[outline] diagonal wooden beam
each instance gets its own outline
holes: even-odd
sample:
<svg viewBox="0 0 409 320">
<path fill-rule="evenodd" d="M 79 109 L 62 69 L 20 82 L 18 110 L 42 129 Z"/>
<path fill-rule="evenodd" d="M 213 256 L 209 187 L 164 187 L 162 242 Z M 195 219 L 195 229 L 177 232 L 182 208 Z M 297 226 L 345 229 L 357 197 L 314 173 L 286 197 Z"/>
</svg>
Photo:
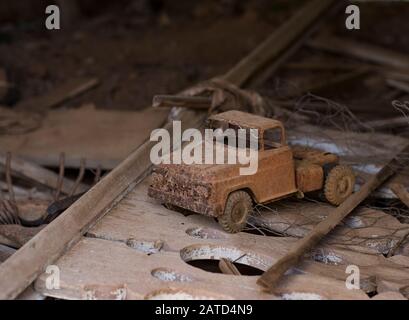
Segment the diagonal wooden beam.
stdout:
<svg viewBox="0 0 409 320">
<path fill-rule="evenodd" d="M 307 235 L 296 243 L 287 254 L 280 259 L 272 266 L 258 279 L 257 283 L 271 293 L 275 286 L 287 270 L 295 266 L 307 252 L 311 249 L 324 237 L 332 230 L 347 216 L 364 200 L 375 190 L 383 184 L 384 182 L 398 171 L 408 164 L 409 144 L 402 151 L 391 160 L 375 175 L 364 184 L 359 191 L 353 194 L 329 214 L 327 218 L 314 227 Z"/>
<path fill-rule="evenodd" d="M 149 154 L 154 143 L 148 140 L 131 154 L 118 166 L 106 176 L 61 215 L 47 226 L 0 266 L 0 299 L 13 299 L 33 281 L 51 264 L 78 242 L 82 235 L 100 219 L 138 183 L 146 174 L 151 166 Z M 230 71 L 221 77 L 224 80 L 241 87 L 262 68 L 285 52 L 288 44 L 297 37 L 301 37 L 304 31 L 317 16 L 325 12 L 335 0 L 312 0 L 303 7 L 287 22 L 252 53 L 241 61 Z M 184 110 L 179 114 L 183 128 L 199 127 L 207 113 Z M 165 127 L 171 132 L 172 123 L 167 123 Z M 308 19 L 299 19 L 304 15 L 311 15 Z M 288 33 L 292 27 L 296 28 Z"/>
</svg>

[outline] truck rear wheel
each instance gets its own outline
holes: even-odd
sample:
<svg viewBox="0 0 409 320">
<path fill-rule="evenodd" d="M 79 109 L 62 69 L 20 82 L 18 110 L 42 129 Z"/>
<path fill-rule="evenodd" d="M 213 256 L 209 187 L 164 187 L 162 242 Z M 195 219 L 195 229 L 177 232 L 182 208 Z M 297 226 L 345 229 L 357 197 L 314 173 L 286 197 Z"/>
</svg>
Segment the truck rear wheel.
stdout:
<svg viewBox="0 0 409 320">
<path fill-rule="evenodd" d="M 218 219 L 219 224 L 223 227 L 224 230 L 230 233 L 236 233 L 242 231 L 246 224 L 248 216 L 252 209 L 252 200 L 250 196 L 247 192 L 243 191 L 237 191 L 230 194 L 226 202 L 224 213 Z"/>
<path fill-rule="evenodd" d="M 328 202 L 334 205 L 339 205 L 349 197 L 352 193 L 354 189 L 355 181 L 355 176 L 351 168 L 341 165 L 337 165 L 329 172 L 326 178 L 324 189 L 324 195 Z"/>
</svg>

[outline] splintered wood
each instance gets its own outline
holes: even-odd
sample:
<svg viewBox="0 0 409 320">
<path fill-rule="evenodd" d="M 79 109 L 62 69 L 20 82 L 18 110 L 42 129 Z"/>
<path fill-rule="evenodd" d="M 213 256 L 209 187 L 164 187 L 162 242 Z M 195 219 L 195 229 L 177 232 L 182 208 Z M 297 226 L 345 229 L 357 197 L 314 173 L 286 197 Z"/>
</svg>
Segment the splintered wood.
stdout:
<svg viewBox="0 0 409 320">
<path fill-rule="evenodd" d="M 275 207 L 278 212 L 262 211 L 254 216 L 261 230 L 275 230 L 283 236 L 266 236 L 249 233 L 229 234 L 223 232 L 215 220 L 199 215 L 184 216 L 180 213 L 169 210 L 147 197 L 148 179 L 139 185 L 80 240 L 74 248 L 55 263 L 61 270 L 61 290 L 48 290 L 45 285 L 48 274 L 41 275 L 35 283 L 36 290 L 45 295 L 61 298 L 74 299 L 147 299 L 178 298 L 233 299 L 294 299 L 298 298 L 333 299 L 368 299 L 367 293 L 375 292 L 401 295 L 399 289 L 409 284 L 409 245 L 404 243 L 394 257 L 386 258 L 383 254 L 389 250 L 409 228 L 392 217 L 380 211 L 362 208 L 335 231 L 334 235 L 319 246 L 298 266 L 294 269 L 280 282 L 274 295 L 263 292 L 256 283 L 258 276 L 288 251 L 297 240 L 328 214 L 330 206 L 311 202 L 304 209 L 304 203 L 294 200 L 287 201 Z M 348 290 L 344 284 L 348 275 L 344 272 L 349 264 L 359 266 L 361 273 L 361 290 Z M 219 262 L 224 259 L 243 275 L 222 274 Z M 223 270 L 227 273 L 238 273 L 223 262 Z"/>
<path fill-rule="evenodd" d="M 344 219 L 362 202 L 375 190 L 389 178 L 408 164 L 406 157 L 409 151 L 409 144 L 404 149 L 385 165 L 377 174 L 372 176 L 359 190 L 350 196 L 336 208 L 332 209 L 327 217 L 316 225 L 305 237 L 300 240 L 292 247 L 290 251 L 264 273 L 257 282 L 268 291 L 272 291 L 286 271 L 293 267 L 295 267 L 302 258 L 304 254 L 313 248 Z"/>
<path fill-rule="evenodd" d="M 85 158 L 87 168 L 96 168 L 100 166 L 104 169 L 112 169 L 117 165 L 148 138 L 147 133 L 161 126 L 167 119 L 167 110 L 155 110 L 149 109 L 138 112 L 132 111 L 124 111 L 98 110 L 92 105 L 87 105 L 78 109 L 50 111 L 42 121 L 39 127 L 26 133 L 17 135 L 0 135 L 0 149 L 10 151 L 14 154 L 44 166 L 58 166 L 61 151 L 65 151 L 65 166 L 77 168 L 80 163 L 80 159 Z"/>
</svg>

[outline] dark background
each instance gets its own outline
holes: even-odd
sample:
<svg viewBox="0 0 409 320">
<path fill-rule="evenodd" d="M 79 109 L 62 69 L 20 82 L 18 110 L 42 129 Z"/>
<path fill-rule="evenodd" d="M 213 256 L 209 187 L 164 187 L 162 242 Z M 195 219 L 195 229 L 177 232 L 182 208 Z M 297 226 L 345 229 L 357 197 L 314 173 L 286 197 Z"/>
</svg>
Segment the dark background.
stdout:
<svg viewBox="0 0 409 320">
<path fill-rule="evenodd" d="M 62 30 L 50 31 L 44 27 L 46 5 L 54 2 L 41 0 L 21 1 L 2 0 L 0 4 L 0 67 L 6 70 L 8 79 L 14 86 L 0 104 L 11 107 L 22 100 L 41 95 L 57 85 L 77 77 L 99 77 L 102 85 L 67 104 L 73 108 L 87 102 L 93 102 L 98 108 L 139 109 L 149 105 L 153 95 L 160 93 L 173 93 L 189 85 L 225 72 L 254 48 L 298 9 L 305 1 L 299 0 L 283 1 L 255 0 L 251 1 L 235 0 L 216 1 L 162 0 L 81 1 L 67 0 L 55 1 L 61 7 L 62 21 Z M 341 11 L 334 17 L 328 18 L 319 32 L 334 33 L 409 54 L 409 23 L 409 4 L 396 2 L 382 3 L 359 3 L 361 10 L 361 30 L 347 31 L 345 27 L 345 14 Z M 338 102 L 346 104 L 364 117 L 373 117 L 373 109 L 379 110 L 383 116 L 394 115 L 390 108 L 390 90 L 375 75 L 357 83 L 319 93 Z M 332 77 L 333 73 L 311 72 L 282 68 L 257 90 L 273 98 L 281 94 L 283 82 L 296 87 L 306 83 Z M 334 60 L 343 63 L 356 63 L 356 60 L 316 51 L 304 47 L 289 62 L 320 62 L 324 64 Z M 363 110 L 362 104 L 370 105 L 370 110 Z"/>
</svg>

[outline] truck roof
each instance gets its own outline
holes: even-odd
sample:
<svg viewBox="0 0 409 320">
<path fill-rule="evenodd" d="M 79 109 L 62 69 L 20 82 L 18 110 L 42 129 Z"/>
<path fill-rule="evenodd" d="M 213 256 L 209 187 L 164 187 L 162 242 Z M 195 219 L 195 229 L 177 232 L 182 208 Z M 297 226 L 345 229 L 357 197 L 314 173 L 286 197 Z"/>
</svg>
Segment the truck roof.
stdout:
<svg viewBox="0 0 409 320">
<path fill-rule="evenodd" d="M 280 121 L 269 118 L 267 118 L 260 116 L 236 110 L 233 110 L 225 112 L 210 116 L 209 120 L 222 121 L 248 128 L 253 128 L 263 130 L 269 129 L 275 127 L 282 127 L 282 123 Z"/>
</svg>

